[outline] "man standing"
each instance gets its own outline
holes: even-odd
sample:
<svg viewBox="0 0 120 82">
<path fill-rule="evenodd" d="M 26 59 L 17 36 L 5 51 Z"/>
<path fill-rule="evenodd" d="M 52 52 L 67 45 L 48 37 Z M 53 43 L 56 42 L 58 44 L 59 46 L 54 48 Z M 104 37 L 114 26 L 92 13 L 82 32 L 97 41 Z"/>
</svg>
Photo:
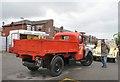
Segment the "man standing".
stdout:
<svg viewBox="0 0 120 82">
<path fill-rule="evenodd" d="M 103 65 L 102 68 L 107 68 L 107 56 L 109 53 L 110 49 L 108 45 L 106 44 L 104 39 L 102 39 L 101 42 L 101 61 Z"/>
</svg>

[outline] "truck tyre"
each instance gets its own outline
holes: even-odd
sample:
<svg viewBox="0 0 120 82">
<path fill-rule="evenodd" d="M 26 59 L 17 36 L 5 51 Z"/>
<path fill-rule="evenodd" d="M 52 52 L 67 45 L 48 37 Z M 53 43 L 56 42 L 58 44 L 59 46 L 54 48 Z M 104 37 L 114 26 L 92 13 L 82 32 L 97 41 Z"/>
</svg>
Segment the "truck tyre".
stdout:
<svg viewBox="0 0 120 82">
<path fill-rule="evenodd" d="M 63 59 L 59 56 L 58 56 L 54 58 L 51 62 L 50 68 L 51 76 L 54 76 L 52 77 L 60 75 L 62 72 L 64 67 L 64 63 Z"/>
<path fill-rule="evenodd" d="M 86 57 L 85 57 L 83 61 L 81 61 L 81 64 L 84 66 L 88 66 L 92 64 L 93 60 L 93 56 L 91 52 L 90 51 Z"/>
<path fill-rule="evenodd" d="M 37 71 L 39 67 L 35 66 L 37 67 L 26 67 L 31 71 Z"/>
</svg>

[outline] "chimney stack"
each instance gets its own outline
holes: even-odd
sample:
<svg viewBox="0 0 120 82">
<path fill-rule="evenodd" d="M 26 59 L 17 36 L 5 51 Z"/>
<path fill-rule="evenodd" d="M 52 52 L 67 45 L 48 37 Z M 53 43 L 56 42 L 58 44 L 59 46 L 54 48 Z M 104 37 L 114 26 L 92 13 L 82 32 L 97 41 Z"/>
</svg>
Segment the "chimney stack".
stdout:
<svg viewBox="0 0 120 82">
<path fill-rule="evenodd" d="M 60 32 L 63 32 L 63 28 L 65 27 L 61 26 L 60 28 Z"/>
</svg>

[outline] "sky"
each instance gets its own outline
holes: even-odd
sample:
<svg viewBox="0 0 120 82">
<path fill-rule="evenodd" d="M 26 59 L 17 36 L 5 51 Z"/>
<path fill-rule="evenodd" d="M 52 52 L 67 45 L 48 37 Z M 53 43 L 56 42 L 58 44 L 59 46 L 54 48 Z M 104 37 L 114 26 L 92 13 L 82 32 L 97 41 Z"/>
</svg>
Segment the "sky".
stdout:
<svg viewBox="0 0 120 82">
<path fill-rule="evenodd" d="M 0 21 L 2 21 L 0 24 L 1 26 L 3 21 L 5 22 L 5 24 L 9 24 L 12 22 L 14 22 L 22 20 L 21 17 L 28 20 L 35 21 L 49 19 L 53 19 L 54 21 L 54 26 L 59 27 L 63 26 L 65 30 L 66 29 L 73 31 L 77 30 L 79 32 L 86 32 L 87 35 L 91 35 L 101 39 L 112 39 L 114 34 L 118 32 L 118 0 L 65 0 L 43 0 L 34 0 L 36 1 L 30 0 L 2 0 L 0 4 L 1 12 L 2 19 L 0 19 Z"/>
</svg>

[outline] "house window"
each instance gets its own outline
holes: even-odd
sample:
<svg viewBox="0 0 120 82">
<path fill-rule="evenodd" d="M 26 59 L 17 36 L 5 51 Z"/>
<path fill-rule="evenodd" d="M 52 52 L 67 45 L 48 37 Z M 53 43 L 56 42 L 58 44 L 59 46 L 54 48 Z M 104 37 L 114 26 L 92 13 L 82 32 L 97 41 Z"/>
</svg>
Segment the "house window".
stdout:
<svg viewBox="0 0 120 82">
<path fill-rule="evenodd" d="M 27 30 L 31 31 L 31 25 L 27 25 Z"/>
<path fill-rule="evenodd" d="M 35 31 L 35 27 L 33 25 L 32 27 L 32 31 Z"/>
<path fill-rule="evenodd" d="M 54 32 L 58 33 L 60 31 L 57 30 Z"/>
<path fill-rule="evenodd" d="M 43 26 L 44 25 L 37 25 L 36 27 L 36 31 L 41 31 Z"/>
<path fill-rule="evenodd" d="M 50 26 L 49 28 L 48 26 L 48 32 L 52 31 L 51 30 Z"/>
</svg>

